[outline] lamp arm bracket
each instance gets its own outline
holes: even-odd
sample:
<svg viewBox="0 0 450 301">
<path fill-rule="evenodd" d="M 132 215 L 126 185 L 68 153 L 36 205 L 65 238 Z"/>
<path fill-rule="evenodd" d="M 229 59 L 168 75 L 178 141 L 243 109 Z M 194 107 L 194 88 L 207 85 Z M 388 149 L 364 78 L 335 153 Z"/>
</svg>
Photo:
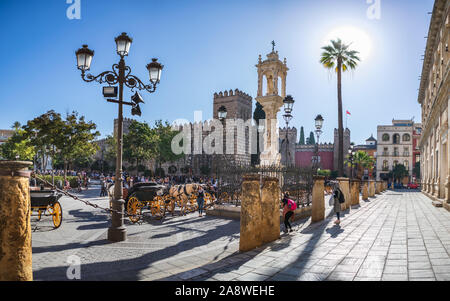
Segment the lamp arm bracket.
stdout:
<svg viewBox="0 0 450 301">
<path fill-rule="evenodd" d="M 145 85 L 137 76 L 130 74 L 131 70 L 129 67 L 127 67 L 129 71 L 125 77 L 125 81 L 124 82 L 127 87 L 132 89 L 132 90 L 136 88 L 140 90 L 145 90 L 149 92 L 150 93 L 152 93 L 156 91 L 156 84 L 152 83 L 148 84 L 150 85 Z"/>
<path fill-rule="evenodd" d="M 91 82 L 96 81 L 100 83 L 101 84 L 105 82 L 111 85 L 117 84 L 119 80 L 119 76 L 117 74 L 114 70 L 114 64 L 113 67 L 113 71 L 107 71 L 103 72 L 98 75 L 95 76 L 91 74 L 86 74 L 83 70 L 81 74 L 82 79 L 86 82 Z"/>
</svg>

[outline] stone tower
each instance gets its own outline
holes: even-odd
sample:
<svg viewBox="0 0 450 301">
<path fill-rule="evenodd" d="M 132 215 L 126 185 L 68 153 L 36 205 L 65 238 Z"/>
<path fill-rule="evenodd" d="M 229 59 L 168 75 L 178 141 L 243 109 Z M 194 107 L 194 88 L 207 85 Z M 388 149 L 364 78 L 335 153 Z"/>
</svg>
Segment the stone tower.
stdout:
<svg viewBox="0 0 450 301">
<path fill-rule="evenodd" d="M 245 165 L 249 165 L 251 162 L 250 135 L 250 131 L 247 127 L 242 129 L 237 126 L 232 127 L 228 122 L 230 120 L 236 121 L 241 120 L 245 123 L 252 119 L 252 97 L 249 95 L 237 89 L 216 93 L 214 93 L 213 110 L 213 118 L 218 120 L 218 112 L 221 107 L 225 108 L 227 112 L 227 116 L 225 122 L 226 132 L 224 135 L 224 144 L 226 145 L 227 159 L 229 163 L 233 163 Z M 233 143 L 229 142 L 232 149 L 232 153 L 229 153 L 228 146 L 229 146 L 227 138 L 233 138 Z"/>
<path fill-rule="evenodd" d="M 249 95 L 237 89 L 216 93 L 214 93 L 213 110 L 213 118 L 218 120 L 218 110 L 223 106 L 227 111 L 227 119 L 242 119 L 245 121 L 252 118 L 252 97 Z"/>
<path fill-rule="evenodd" d="M 347 159 L 348 154 L 348 150 L 350 147 L 350 131 L 347 127 L 344 131 L 344 137 L 343 139 L 344 143 L 343 147 L 344 155 L 343 153 L 344 163 L 344 173 L 345 171 L 349 177 L 345 162 Z M 334 143 L 333 162 L 334 170 L 338 170 L 338 162 L 339 142 L 339 134 L 338 129 L 334 129 Z"/>
<path fill-rule="evenodd" d="M 286 160 L 286 145 L 288 148 L 288 152 L 287 150 L 288 158 L 288 165 L 295 166 L 295 147 L 297 139 L 297 129 L 294 127 L 289 127 L 287 132 L 286 127 L 279 129 L 280 143 L 281 164 L 285 164 Z M 287 134 L 287 141 L 285 140 L 286 136 Z"/>
<path fill-rule="evenodd" d="M 267 59 L 263 61 L 260 54 L 257 66 L 256 64 L 258 75 L 258 88 L 256 100 L 263 106 L 263 109 L 266 114 L 266 123 L 264 137 L 264 150 L 260 155 L 261 165 L 276 165 L 280 164 L 281 158 L 279 151 L 279 143 L 277 121 L 277 114 L 283 104 L 283 100 L 286 95 L 286 78 L 288 69 L 286 63 L 286 58 L 283 63 L 279 59 L 278 51 L 274 50 L 275 43 L 273 42 L 272 52 L 267 55 Z M 266 84 L 266 91 L 263 91 L 264 81 Z M 279 90 L 279 79 L 281 79 L 281 87 Z"/>
</svg>

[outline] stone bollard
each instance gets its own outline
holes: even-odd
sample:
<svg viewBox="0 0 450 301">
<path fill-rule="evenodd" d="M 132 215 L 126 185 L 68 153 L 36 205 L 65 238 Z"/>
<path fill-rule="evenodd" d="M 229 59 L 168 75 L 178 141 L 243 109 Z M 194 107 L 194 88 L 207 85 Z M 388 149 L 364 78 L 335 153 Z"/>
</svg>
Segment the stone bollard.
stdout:
<svg viewBox="0 0 450 301">
<path fill-rule="evenodd" d="M 264 177 L 263 180 L 263 184 L 261 196 L 262 206 L 262 212 L 261 225 L 260 229 L 262 238 L 262 244 L 268 243 L 276 240 L 280 238 L 280 191 L 279 182 L 278 178 L 272 177 Z"/>
<path fill-rule="evenodd" d="M 360 187 L 361 181 L 359 180 L 352 180 L 351 183 L 351 205 L 359 205 L 360 191 Z"/>
<path fill-rule="evenodd" d="M 375 182 L 374 186 L 375 184 L 375 194 L 380 194 L 380 181 L 373 181 Z"/>
<path fill-rule="evenodd" d="M 15 161 L 0 161 L 0 281 L 33 281 L 32 264 L 31 231 L 30 217 L 31 215 L 31 209 L 29 187 L 29 182 L 30 172 L 26 170 L 33 162 Z"/>
<path fill-rule="evenodd" d="M 260 188 L 260 175 L 244 175 L 242 185 L 240 223 L 240 231 L 239 250 L 243 252 L 251 250 L 261 245 L 262 241 L 261 228 L 260 230 L 262 216 L 262 212 Z"/>
<path fill-rule="evenodd" d="M 316 222 L 324 220 L 325 216 L 325 210 L 324 187 L 324 179 L 326 179 L 322 176 L 313 176 L 314 183 L 313 187 L 312 196 L 312 205 L 311 222 Z"/>
<path fill-rule="evenodd" d="M 363 183 L 362 194 L 362 199 L 364 200 L 368 200 L 369 196 L 368 189 L 368 181 L 364 181 Z"/>
<path fill-rule="evenodd" d="M 375 195 L 375 181 L 373 180 L 369 180 L 369 187 L 368 189 L 369 197 L 374 197 Z"/>
<path fill-rule="evenodd" d="M 342 211 L 347 209 L 350 208 L 351 200 L 349 183 L 349 179 L 347 178 L 340 177 L 336 179 L 339 183 L 340 188 L 344 195 L 345 199 L 345 203 L 341 204 Z"/>
</svg>

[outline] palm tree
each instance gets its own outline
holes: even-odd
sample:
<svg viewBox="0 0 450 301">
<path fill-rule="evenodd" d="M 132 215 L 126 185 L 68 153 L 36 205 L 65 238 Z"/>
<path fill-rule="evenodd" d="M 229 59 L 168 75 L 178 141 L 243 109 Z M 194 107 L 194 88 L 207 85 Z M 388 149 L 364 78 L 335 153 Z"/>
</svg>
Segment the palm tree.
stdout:
<svg viewBox="0 0 450 301">
<path fill-rule="evenodd" d="M 344 161 L 343 138 L 343 128 L 342 105 L 341 76 L 342 72 L 346 72 L 349 69 L 356 69 L 357 63 L 361 59 L 356 55 L 360 52 L 349 49 L 350 44 L 346 45 L 339 38 L 336 40 L 331 40 L 331 44 L 321 48 L 325 51 L 321 55 L 320 63 L 326 68 L 332 70 L 334 69 L 337 74 L 338 103 L 338 135 L 339 139 L 338 160 L 338 168 L 339 176 L 343 176 L 344 172 Z"/>
</svg>

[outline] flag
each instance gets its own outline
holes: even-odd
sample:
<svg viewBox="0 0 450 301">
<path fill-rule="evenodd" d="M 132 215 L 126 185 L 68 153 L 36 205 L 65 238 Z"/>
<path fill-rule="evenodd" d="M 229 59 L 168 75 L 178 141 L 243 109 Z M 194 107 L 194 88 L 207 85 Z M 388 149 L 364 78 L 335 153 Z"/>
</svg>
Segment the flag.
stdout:
<svg viewBox="0 0 450 301">
<path fill-rule="evenodd" d="M 346 109 L 346 114 L 351 115 L 351 113 L 347 110 Z"/>
</svg>

